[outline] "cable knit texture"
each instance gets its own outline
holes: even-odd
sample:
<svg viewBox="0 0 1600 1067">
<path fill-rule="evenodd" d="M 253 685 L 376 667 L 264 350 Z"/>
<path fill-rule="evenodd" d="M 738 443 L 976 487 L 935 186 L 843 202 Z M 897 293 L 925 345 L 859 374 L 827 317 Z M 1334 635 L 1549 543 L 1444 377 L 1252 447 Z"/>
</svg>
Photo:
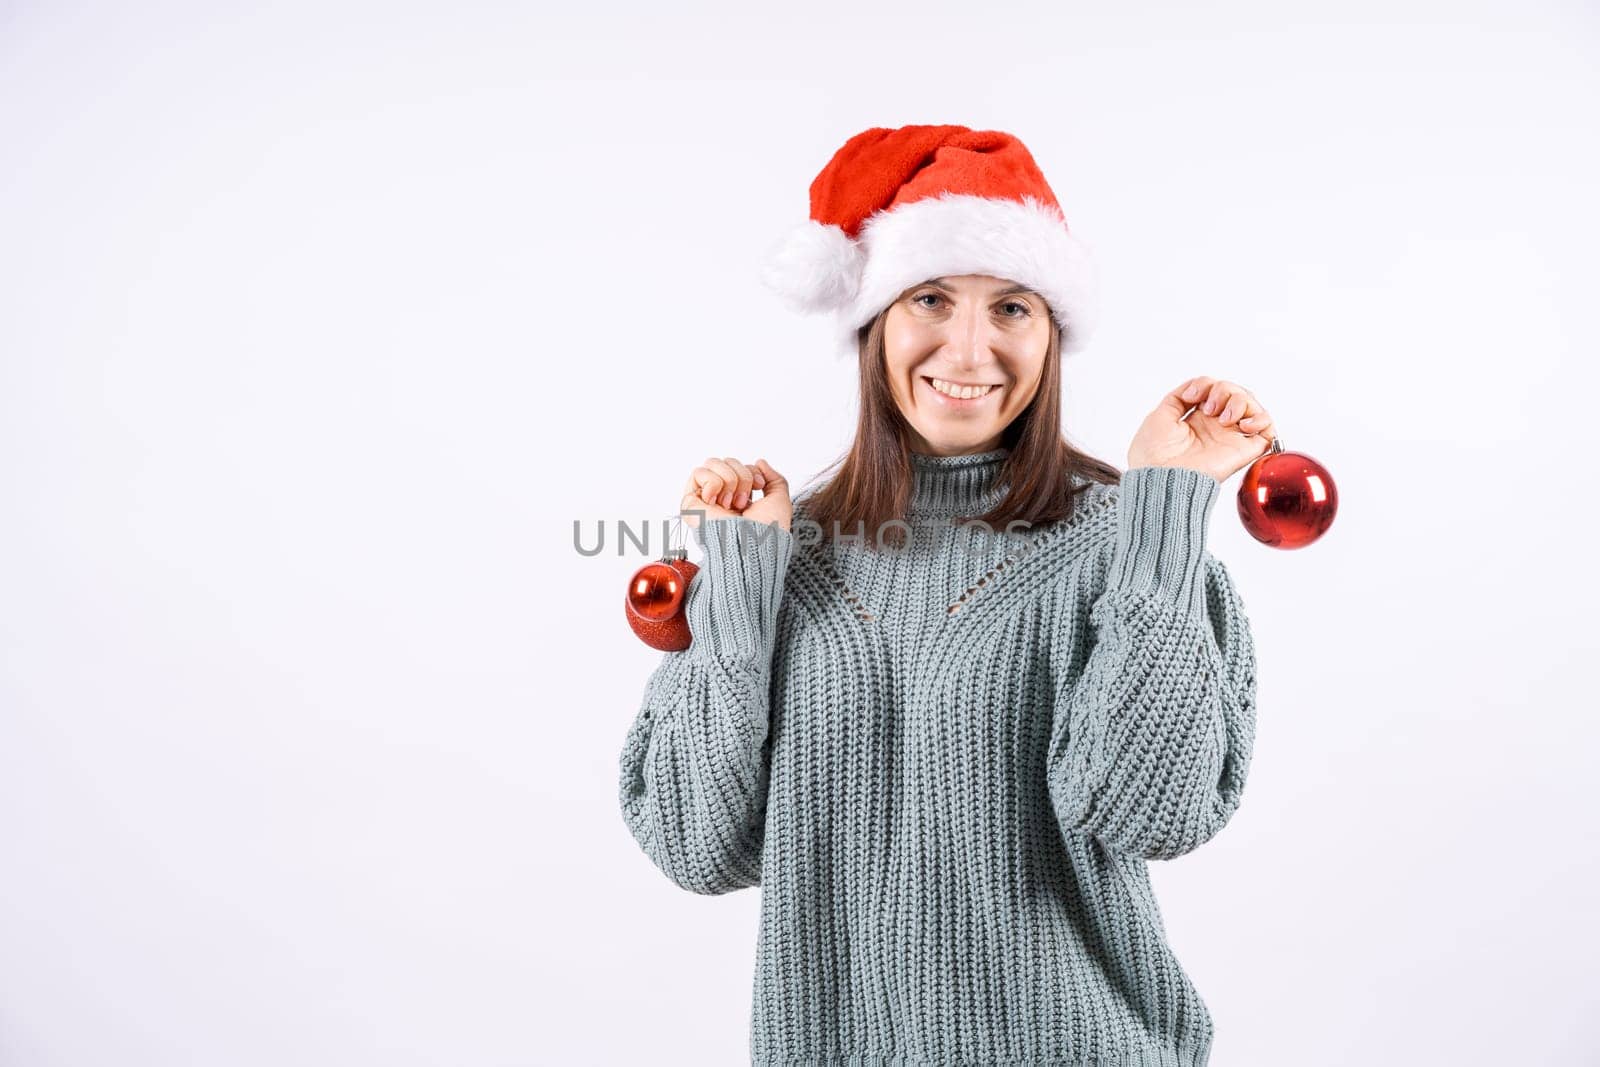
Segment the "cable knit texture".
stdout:
<svg viewBox="0 0 1600 1067">
<path fill-rule="evenodd" d="M 625 823 L 651 861 L 677 885 L 703 895 L 762 887 L 750 1034 L 752 1064 L 774 1067 L 1068 1067 L 1194 1067 L 1208 1063 L 1213 1019 L 1169 948 L 1146 862 L 1183 856 L 1218 834 L 1239 805 L 1254 743 L 1255 658 L 1247 616 L 1227 571 L 1204 546 L 1219 482 L 1185 467 L 1134 467 L 1115 485 L 1089 485 L 1069 519 L 1007 534 L 963 530 L 951 516 L 982 513 L 1002 492 L 1004 449 L 950 458 L 915 453 L 910 549 L 873 553 L 858 543 L 832 548 L 804 537 L 807 494 L 797 496 L 795 532 L 737 517 L 701 521 L 702 568 L 687 591 L 692 647 L 662 656 L 622 747 L 619 794 Z"/>
</svg>

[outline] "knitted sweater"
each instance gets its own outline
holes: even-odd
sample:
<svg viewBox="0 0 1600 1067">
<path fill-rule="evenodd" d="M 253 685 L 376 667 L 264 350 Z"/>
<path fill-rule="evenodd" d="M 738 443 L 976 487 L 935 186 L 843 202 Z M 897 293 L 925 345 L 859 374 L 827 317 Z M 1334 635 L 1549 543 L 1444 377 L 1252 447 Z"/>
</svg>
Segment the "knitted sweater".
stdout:
<svg viewBox="0 0 1600 1067">
<path fill-rule="evenodd" d="M 925 1065 L 1201 1067 L 1211 1054 L 1213 1019 L 1168 945 L 1146 861 L 1183 856 L 1216 835 L 1239 805 L 1254 744 L 1255 658 L 1244 602 L 1204 541 L 1220 482 L 1191 468 L 1143 466 L 1081 492 L 1071 518 L 1007 535 L 970 534 L 950 517 L 983 513 L 1003 492 L 1004 449 L 952 458 L 913 453 L 912 547 L 899 552 L 815 543 L 782 528 L 737 517 L 701 520 L 702 567 L 686 592 L 692 647 L 662 656 L 622 747 L 619 794 L 625 823 L 650 860 L 680 887 L 707 895 L 761 885 L 750 1037 L 752 1064 L 869 1067 Z M 795 498 L 795 520 L 807 517 L 804 493 Z"/>
</svg>

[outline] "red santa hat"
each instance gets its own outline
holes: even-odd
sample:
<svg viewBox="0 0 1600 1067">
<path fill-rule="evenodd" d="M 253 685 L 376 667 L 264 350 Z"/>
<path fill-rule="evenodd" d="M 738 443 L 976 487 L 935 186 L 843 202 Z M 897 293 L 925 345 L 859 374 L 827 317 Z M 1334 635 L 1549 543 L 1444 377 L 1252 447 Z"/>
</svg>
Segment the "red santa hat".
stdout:
<svg viewBox="0 0 1600 1067">
<path fill-rule="evenodd" d="M 914 125 L 897 128 L 872 128 L 852 136 L 810 184 L 810 216 L 770 251 L 761 280 L 797 311 L 834 313 L 840 357 L 857 356 L 857 333 L 905 290 L 932 277 L 982 273 L 1029 286 L 1047 301 L 1065 354 L 1083 349 L 1095 327 L 1098 275 L 1087 248 L 1069 232 L 1060 205 L 1025 145 L 1008 133 L 954 125 Z"/>
</svg>

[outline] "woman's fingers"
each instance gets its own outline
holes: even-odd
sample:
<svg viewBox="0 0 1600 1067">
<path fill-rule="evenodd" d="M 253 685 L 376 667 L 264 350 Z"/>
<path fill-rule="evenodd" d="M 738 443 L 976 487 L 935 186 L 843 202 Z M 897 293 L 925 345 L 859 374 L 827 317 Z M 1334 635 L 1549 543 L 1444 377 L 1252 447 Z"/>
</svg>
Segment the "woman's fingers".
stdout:
<svg viewBox="0 0 1600 1067">
<path fill-rule="evenodd" d="M 1266 436 L 1269 441 L 1275 436 L 1275 425 L 1270 415 L 1264 411 L 1241 420 L 1240 427 L 1241 431 L 1254 435 Z"/>
<path fill-rule="evenodd" d="M 1256 432 L 1264 420 L 1269 421 L 1264 410 L 1251 392 L 1240 387 L 1235 387 L 1235 391 L 1224 407 L 1219 420 L 1224 425 L 1238 424 L 1240 430 L 1246 432 Z"/>
<path fill-rule="evenodd" d="M 725 517 L 730 513 L 715 504 L 716 495 L 726 477 L 702 465 L 694 469 L 686 483 L 679 506 L 680 515 L 689 526 L 698 527 L 700 517 L 713 518 Z"/>
<path fill-rule="evenodd" d="M 787 479 L 773 468 L 765 459 L 757 459 L 755 464 L 757 476 L 762 480 L 760 486 L 765 496 L 778 496 L 787 497 L 788 491 Z"/>
<path fill-rule="evenodd" d="M 749 504 L 753 481 L 752 472 L 748 466 L 733 457 L 724 457 L 725 461 L 735 474 L 735 483 L 728 489 L 726 506 L 740 511 Z"/>
<path fill-rule="evenodd" d="M 1208 415 L 1221 415 L 1238 387 L 1230 382 L 1208 376 L 1198 376 L 1176 389 L 1175 394 L 1187 413 L 1189 409 L 1196 408 Z"/>
<path fill-rule="evenodd" d="M 1210 387 L 1201 405 L 1201 410 L 1208 415 L 1219 415 L 1231 395 L 1232 385 L 1226 381 L 1216 380 Z"/>
<path fill-rule="evenodd" d="M 732 487 L 737 483 L 737 476 L 730 465 L 723 458 L 711 456 L 707 458 L 697 471 L 702 489 L 702 496 L 706 503 L 725 508 L 731 505 Z"/>
<path fill-rule="evenodd" d="M 1206 393 L 1216 380 L 1207 376 L 1198 376 L 1191 379 L 1178 390 L 1179 399 L 1190 405 L 1198 404 L 1202 401 Z"/>
<path fill-rule="evenodd" d="M 1224 426 L 1235 426 L 1239 432 L 1250 436 L 1267 435 L 1273 426 L 1272 418 L 1249 391 L 1226 382 L 1232 390 L 1218 415 L 1218 424 Z M 1271 437 L 1266 436 L 1270 443 Z"/>
<path fill-rule="evenodd" d="M 782 476 L 759 459 L 754 467 L 733 457 L 708 456 L 704 463 L 693 470 L 686 484 L 679 510 L 703 510 L 711 517 L 725 517 L 727 513 L 738 513 L 752 504 L 753 491 L 759 489 L 764 493 L 770 493 L 783 484 Z"/>
<path fill-rule="evenodd" d="M 1244 389 L 1236 387 L 1225 403 L 1219 415 L 1219 421 L 1224 425 L 1229 425 L 1242 418 L 1255 408 L 1252 396 Z"/>
<path fill-rule="evenodd" d="M 1231 381 L 1205 376 L 1198 376 L 1181 385 L 1173 392 L 1181 402 L 1216 418 L 1220 426 L 1236 426 L 1239 431 L 1250 435 L 1267 434 L 1273 427 L 1273 419 L 1250 391 Z"/>
<path fill-rule="evenodd" d="M 709 517 L 721 517 L 716 514 L 722 510 L 717 502 L 726 480 L 726 474 L 713 468 L 709 459 L 707 463 L 695 468 L 690 475 L 689 490 L 685 495 L 682 509 L 705 512 Z"/>
<path fill-rule="evenodd" d="M 1208 384 L 1196 390 L 1200 410 L 1206 414 L 1216 416 L 1222 425 L 1228 425 L 1259 410 L 1259 405 L 1249 391 L 1231 381 L 1216 379 L 1201 379 Z"/>
</svg>

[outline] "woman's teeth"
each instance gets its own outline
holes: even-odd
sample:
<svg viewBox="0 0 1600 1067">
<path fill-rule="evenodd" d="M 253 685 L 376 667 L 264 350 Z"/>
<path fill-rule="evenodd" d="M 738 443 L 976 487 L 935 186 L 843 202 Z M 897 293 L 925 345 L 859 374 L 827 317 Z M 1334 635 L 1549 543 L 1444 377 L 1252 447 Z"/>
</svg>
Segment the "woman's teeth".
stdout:
<svg viewBox="0 0 1600 1067">
<path fill-rule="evenodd" d="M 997 386 L 992 384 L 979 386 L 962 386 L 932 377 L 925 379 L 938 391 L 954 398 L 963 399 L 975 398 L 985 395 Z"/>
</svg>

